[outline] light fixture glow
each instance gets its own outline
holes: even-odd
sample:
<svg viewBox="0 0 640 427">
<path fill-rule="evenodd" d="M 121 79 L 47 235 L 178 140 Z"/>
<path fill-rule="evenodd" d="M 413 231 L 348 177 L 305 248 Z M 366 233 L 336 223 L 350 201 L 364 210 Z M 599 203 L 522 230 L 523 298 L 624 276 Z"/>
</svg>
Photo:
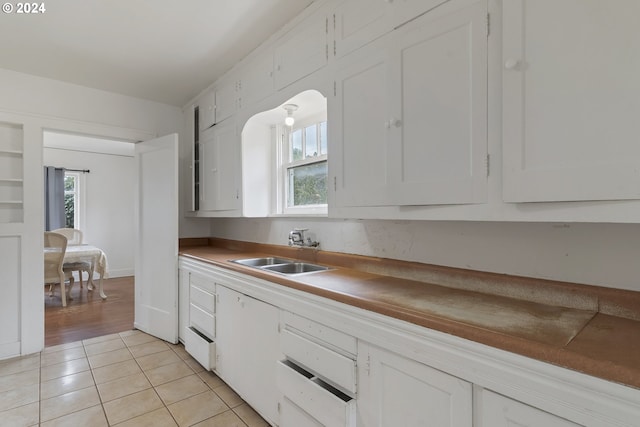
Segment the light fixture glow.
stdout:
<svg viewBox="0 0 640 427">
<path fill-rule="evenodd" d="M 286 104 L 282 107 L 286 110 L 287 114 L 287 115 L 284 121 L 285 125 L 292 127 L 295 122 L 295 120 L 293 116 L 293 112 L 297 110 L 298 106 L 295 104 Z"/>
</svg>

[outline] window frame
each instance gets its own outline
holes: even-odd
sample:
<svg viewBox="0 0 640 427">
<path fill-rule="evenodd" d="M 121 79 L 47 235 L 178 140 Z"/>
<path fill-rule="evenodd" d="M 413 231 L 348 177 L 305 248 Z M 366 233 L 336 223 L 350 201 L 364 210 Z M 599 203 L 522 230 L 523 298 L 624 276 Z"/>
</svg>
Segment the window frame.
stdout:
<svg viewBox="0 0 640 427">
<path fill-rule="evenodd" d="M 290 136 L 294 132 L 298 130 L 302 131 L 304 142 L 304 129 L 315 124 L 318 128 L 316 136 L 317 149 L 321 149 L 320 134 L 320 124 L 327 121 L 326 114 L 317 114 L 301 120 L 297 120 L 293 127 L 289 127 L 284 125 L 277 125 L 276 158 L 278 162 L 277 167 L 277 192 L 276 203 L 277 205 L 276 214 L 289 215 L 295 216 L 300 215 L 328 216 L 328 204 L 320 204 L 296 206 L 289 206 L 289 195 L 290 187 L 289 170 L 295 168 L 320 163 L 326 163 L 328 166 L 328 153 L 322 154 L 315 156 L 290 161 L 289 158 L 291 140 Z M 303 142 L 303 146 L 306 150 L 306 143 Z M 328 185 L 328 170 L 327 172 L 327 187 Z"/>
</svg>

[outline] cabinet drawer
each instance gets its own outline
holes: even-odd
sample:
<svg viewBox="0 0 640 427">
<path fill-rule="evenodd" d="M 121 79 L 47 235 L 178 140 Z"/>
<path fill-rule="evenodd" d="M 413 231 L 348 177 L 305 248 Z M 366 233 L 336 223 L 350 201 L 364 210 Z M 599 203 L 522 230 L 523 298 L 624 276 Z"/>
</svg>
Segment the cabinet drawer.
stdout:
<svg viewBox="0 0 640 427">
<path fill-rule="evenodd" d="M 345 390 L 354 394 L 356 393 L 356 366 L 355 361 L 312 341 L 285 329 L 281 334 L 281 350 L 287 357 L 337 386 Z"/>
<path fill-rule="evenodd" d="M 277 362 L 276 382 L 283 395 L 309 415 L 311 419 L 316 420 L 322 425 L 329 426 L 355 426 L 355 400 L 337 390 L 308 372 L 287 361 Z"/>
<path fill-rule="evenodd" d="M 189 298 L 191 303 L 200 307 L 207 312 L 211 314 L 215 314 L 215 295 L 196 286 L 192 285 L 190 288 L 190 294 Z"/>
<path fill-rule="evenodd" d="M 199 288 L 211 294 L 215 294 L 215 282 L 211 279 L 197 274 L 191 273 L 190 284 Z"/>
<path fill-rule="evenodd" d="M 281 404 L 280 422 L 279 426 L 282 427 L 325 427 L 324 426 L 290 400 L 285 397 Z"/>
<path fill-rule="evenodd" d="M 216 346 L 214 342 L 196 331 L 192 328 L 186 328 L 184 342 L 185 340 L 185 350 L 206 369 L 209 370 L 215 369 L 216 351 L 215 352 Z"/>
<path fill-rule="evenodd" d="M 190 325 L 206 336 L 211 339 L 215 339 L 215 317 L 194 304 L 190 304 Z"/>
<path fill-rule="evenodd" d="M 290 312 L 282 312 L 282 319 L 286 329 L 299 331 L 303 335 L 307 335 L 312 339 L 336 348 L 340 352 L 355 356 L 357 353 L 357 343 L 356 338 L 316 322 L 297 315 Z"/>
</svg>

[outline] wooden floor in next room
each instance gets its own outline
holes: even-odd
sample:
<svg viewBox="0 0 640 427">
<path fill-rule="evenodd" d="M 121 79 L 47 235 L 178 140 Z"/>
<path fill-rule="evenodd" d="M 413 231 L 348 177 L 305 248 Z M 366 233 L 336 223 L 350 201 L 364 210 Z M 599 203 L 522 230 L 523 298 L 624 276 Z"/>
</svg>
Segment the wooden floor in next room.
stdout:
<svg viewBox="0 0 640 427">
<path fill-rule="evenodd" d="M 104 291 L 109 298 L 103 301 L 97 291 L 87 291 L 86 284 L 81 290 L 77 281 L 71 291 L 73 300 L 68 301 L 67 307 L 62 307 L 60 298 L 59 287 L 56 288 L 53 297 L 49 296 L 48 286 L 44 291 L 45 313 L 45 347 L 58 345 L 125 331 L 132 330 L 134 321 L 134 276 L 104 279 Z"/>
</svg>

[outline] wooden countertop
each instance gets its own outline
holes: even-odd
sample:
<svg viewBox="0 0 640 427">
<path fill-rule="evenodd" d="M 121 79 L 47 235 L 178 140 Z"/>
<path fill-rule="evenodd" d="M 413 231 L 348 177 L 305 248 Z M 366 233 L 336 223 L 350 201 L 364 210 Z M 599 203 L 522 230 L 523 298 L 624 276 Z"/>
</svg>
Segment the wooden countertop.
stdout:
<svg viewBox="0 0 640 427">
<path fill-rule="evenodd" d="M 636 292 L 503 275 L 399 261 L 272 245 L 204 238 L 206 239 L 181 239 L 180 255 L 188 257 L 398 319 L 629 386 L 640 388 L 640 292 Z M 286 276 L 234 263 L 229 260 L 265 256 L 282 256 L 327 265 L 334 269 L 325 272 L 295 276 Z"/>
</svg>

